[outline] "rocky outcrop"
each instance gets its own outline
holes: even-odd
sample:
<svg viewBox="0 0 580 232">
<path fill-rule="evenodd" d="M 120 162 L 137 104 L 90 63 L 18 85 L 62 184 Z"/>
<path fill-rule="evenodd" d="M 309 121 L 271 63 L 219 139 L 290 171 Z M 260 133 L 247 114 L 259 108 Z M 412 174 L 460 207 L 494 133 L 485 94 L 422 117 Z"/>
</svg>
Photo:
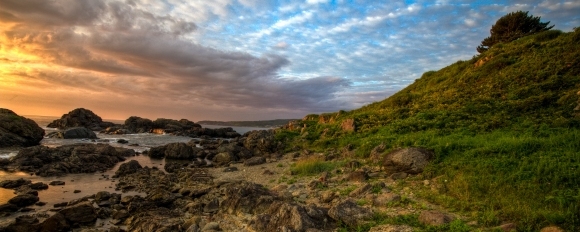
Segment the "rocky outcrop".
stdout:
<svg viewBox="0 0 580 232">
<path fill-rule="evenodd" d="M 356 131 L 356 127 L 354 119 L 346 119 L 341 123 L 341 127 L 343 131 L 347 131 L 352 132 Z"/>
<path fill-rule="evenodd" d="M 371 210 L 367 208 L 362 207 L 358 205 L 351 199 L 347 199 L 331 207 L 328 213 L 329 216 L 338 221 L 344 222 L 348 226 L 355 227 L 362 224 L 367 220 L 371 219 L 373 215 Z"/>
<path fill-rule="evenodd" d="M 21 194 L 23 195 L 18 195 L 12 198 L 7 202 L 14 205 L 15 205 L 19 207 L 23 207 L 32 205 L 37 202 L 39 201 L 39 197 L 32 194 Z"/>
<path fill-rule="evenodd" d="M 36 146 L 23 149 L 15 156 L 11 159 L 9 164 L 3 168 L 13 170 L 17 170 L 34 173 L 40 176 L 57 176 L 72 173 L 91 173 L 99 171 L 104 171 L 112 167 L 117 163 L 125 160 L 125 157 L 134 155 L 135 153 L 133 149 L 117 148 L 113 147 L 107 144 L 75 144 L 73 145 L 67 145 L 54 148 L 43 146 Z"/>
<path fill-rule="evenodd" d="M 124 125 L 124 129 L 125 129 L 130 133 L 146 133 L 150 132 L 153 128 L 153 123 L 154 122 L 149 119 L 139 117 L 135 116 L 132 116 L 125 120 Z"/>
<path fill-rule="evenodd" d="M 195 148 L 186 144 L 187 143 L 171 143 L 166 145 L 165 150 L 165 158 L 170 159 L 191 160 L 197 158 L 197 153 L 202 152 L 202 150 L 198 148 Z"/>
<path fill-rule="evenodd" d="M 83 202 L 78 204 L 66 207 L 58 212 L 63 215 L 66 220 L 71 224 L 88 224 L 96 221 L 97 217 L 95 209 L 90 202 Z"/>
<path fill-rule="evenodd" d="M 332 225 L 333 219 L 328 216 L 327 209 L 322 208 L 310 205 L 308 206 L 304 206 L 292 203 L 277 201 L 271 205 L 265 213 L 257 215 L 251 222 L 251 226 L 257 231 L 307 231 L 311 230 L 316 231 L 320 229 L 326 229 Z"/>
<path fill-rule="evenodd" d="M 38 145 L 43 138 L 45 134 L 44 130 L 37 125 L 34 121 L 18 115 L 12 111 L 7 109 L 0 108 L 0 147 L 22 147 Z"/>
<path fill-rule="evenodd" d="M 0 182 L 0 186 L 1 188 L 12 189 L 17 188 L 24 185 L 28 185 L 32 183 L 31 180 L 24 179 L 22 178 L 18 178 L 20 179 L 12 180 L 5 180 Z"/>
<path fill-rule="evenodd" d="M 426 149 L 420 148 L 416 148 L 412 147 L 410 148 L 398 149 L 386 155 L 383 164 L 386 170 L 386 172 L 391 174 L 401 172 L 409 174 L 417 174 L 422 172 L 429 162 L 434 156 L 433 152 Z"/>
<path fill-rule="evenodd" d="M 137 172 L 138 170 L 142 168 L 138 161 L 134 160 L 129 161 L 129 162 L 121 164 L 121 165 L 117 171 L 116 171 L 114 176 L 112 176 L 116 178 L 120 177 Z"/>
<path fill-rule="evenodd" d="M 275 130 L 254 130 L 256 131 L 251 131 L 244 134 L 245 140 L 244 138 L 243 144 L 245 148 L 251 151 L 256 155 L 264 155 L 276 152 L 280 146 L 275 139 Z"/>
<path fill-rule="evenodd" d="M 77 108 L 67 114 L 64 114 L 61 118 L 54 121 L 50 123 L 47 127 L 51 128 L 55 128 L 64 129 L 74 127 L 84 127 L 94 131 L 100 131 L 105 128 L 110 127 L 116 124 L 108 122 L 103 122 L 101 118 L 90 110 L 82 108 Z"/>
<path fill-rule="evenodd" d="M 46 136 L 52 138 L 65 139 L 97 139 L 96 135 L 93 131 L 88 129 L 84 127 L 72 127 L 74 128 L 69 128 L 63 131 L 52 132 Z"/>
</svg>

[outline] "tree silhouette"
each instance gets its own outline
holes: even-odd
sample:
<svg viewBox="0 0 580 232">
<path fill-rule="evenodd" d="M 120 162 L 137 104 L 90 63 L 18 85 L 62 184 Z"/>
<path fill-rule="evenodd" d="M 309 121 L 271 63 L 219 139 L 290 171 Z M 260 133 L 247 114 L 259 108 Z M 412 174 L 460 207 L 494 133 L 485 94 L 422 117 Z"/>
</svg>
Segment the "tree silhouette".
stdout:
<svg viewBox="0 0 580 232">
<path fill-rule="evenodd" d="M 549 26 L 547 25 L 551 22 L 540 22 L 540 17 L 535 17 L 532 15 L 528 15 L 528 12 L 520 11 L 513 12 L 506 15 L 497 20 L 490 30 L 491 36 L 485 38 L 477 48 L 478 53 L 482 53 L 486 51 L 494 45 L 501 42 L 509 42 L 525 36 L 533 34 L 551 29 L 555 25 Z"/>
</svg>

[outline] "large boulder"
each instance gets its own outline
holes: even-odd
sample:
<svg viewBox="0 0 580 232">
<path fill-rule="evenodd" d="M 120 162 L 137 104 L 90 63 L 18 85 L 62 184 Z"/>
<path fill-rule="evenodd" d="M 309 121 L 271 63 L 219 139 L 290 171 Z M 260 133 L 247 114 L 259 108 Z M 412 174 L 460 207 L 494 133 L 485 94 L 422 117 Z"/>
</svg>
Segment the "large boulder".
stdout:
<svg viewBox="0 0 580 232">
<path fill-rule="evenodd" d="M 84 202 L 74 205 L 68 206 L 58 212 L 63 215 L 66 220 L 72 224 L 88 224 L 96 221 L 97 217 L 96 211 L 90 202 Z"/>
<path fill-rule="evenodd" d="M 38 145 L 45 135 L 45 131 L 40 127 L 32 120 L 18 115 L 12 111 L 7 109 L 0 108 L 0 147 L 10 147 L 31 146 Z"/>
<path fill-rule="evenodd" d="M 257 231 L 310 231 L 308 230 L 317 231 L 326 229 L 332 225 L 332 218 L 328 217 L 326 209 L 310 205 L 308 206 L 304 206 L 292 203 L 278 201 L 273 203 L 265 213 L 256 216 L 250 223 L 253 228 Z"/>
<path fill-rule="evenodd" d="M 244 147 L 252 152 L 257 155 L 265 155 L 270 154 L 277 151 L 278 146 L 275 138 L 275 134 L 274 130 L 254 130 L 256 131 L 251 131 L 244 134 L 245 139 L 243 143 Z"/>
<path fill-rule="evenodd" d="M 3 188 L 10 189 L 14 189 L 24 185 L 27 185 L 32 183 L 31 180 L 24 179 L 22 178 L 18 178 L 20 179 L 12 180 L 5 180 L 0 182 L 0 187 Z"/>
<path fill-rule="evenodd" d="M 125 129 L 129 131 L 131 133 L 146 133 L 150 132 L 153 128 L 153 123 L 154 122 L 149 119 L 139 117 L 135 116 L 132 116 L 125 120 L 124 125 Z"/>
<path fill-rule="evenodd" d="M 14 205 L 15 205 L 19 207 L 23 207 L 31 205 L 39 201 L 39 197 L 31 194 L 21 194 L 23 195 L 18 195 L 12 198 L 7 202 Z"/>
<path fill-rule="evenodd" d="M 367 208 L 362 207 L 357 204 L 351 199 L 346 199 L 331 207 L 328 213 L 329 216 L 338 221 L 343 222 L 348 225 L 354 227 L 364 224 L 368 220 L 372 218 L 373 214 L 371 210 Z"/>
<path fill-rule="evenodd" d="M 40 176 L 55 176 L 64 175 L 70 173 L 93 173 L 99 171 L 104 171 L 113 167 L 119 162 L 124 161 L 126 156 L 130 156 L 135 153 L 132 149 L 118 148 L 113 147 L 107 144 L 74 144 L 72 145 L 66 145 L 55 148 L 51 148 L 44 146 L 36 146 L 27 148 L 20 150 L 18 154 L 12 158 L 7 166 L 8 168 L 28 172 L 32 172 Z"/>
<path fill-rule="evenodd" d="M 120 177 L 137 172 L 140 169 L 142 169 L 142 167 L 139 162 L 135 160 L 131 160 L 131 161 L 121 164 L 121 165 L 117 171 L 116 171 L 114 176 L 115 178 Z"/>
<path fill-rule="evenodd" d="M 103 122 L 101 118 L 88 109 L 81 108 L 77 108 L 67 114 L 64 114 L 61 118 L 54 121 L 50 123 L 47 127 L 54 128 L 64 129 L 74 127 L 84 127 L 94 131 L 98 131 L 103 130 L 103 128 L 114 126 L 115 124 L 108 122 Z"/>
<path fill-rule="evenodd" d="M 389 173 L 395 173 L 402 172 L 410 174 L 417 174 L 423 172 L 423 170 L 434 156 L 433 152 L 426 149 L 420 148 L 411 147 L 411 148 L 400 149 L 393 151 L 386 155 L 383 164 L 388 174 Z"/>
<path fill-rule="evenodd" d="M 84 127 L 72 127 L 74 128 L 69 128 L 63 131 L 54 132 L 49 134 L 48 137 L 52 138 L 67 139 L 97 139 L 96 135 L 93 131 L 88 129 Z"/>
<path fill-rule="evenodd" d="M 190 160 L 195 159 L 197 156 L 197 152 L 199 152 L 202 150 L 196 148 L 194 152 L 194 148 L 190 146 L 185 143 L 171 143 L 166 145 L 165 150 L 165 158 L 169 159 L 173 159 Z"/>
</svg>

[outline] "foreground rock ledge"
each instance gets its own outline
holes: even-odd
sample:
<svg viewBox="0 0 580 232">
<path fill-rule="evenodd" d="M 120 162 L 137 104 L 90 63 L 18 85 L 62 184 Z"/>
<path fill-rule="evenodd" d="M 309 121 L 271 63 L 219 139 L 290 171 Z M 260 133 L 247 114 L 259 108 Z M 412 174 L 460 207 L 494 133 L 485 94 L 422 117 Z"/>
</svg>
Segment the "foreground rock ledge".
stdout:
<svg viewBox="0 0 580 232">
<path fill-rule="evenodd" d="M 45 134 L 44 130 L 37 125 L 34 121 L 18 115 L 12 111 L 8 109 L 0 108 L 0 147 L 22 147 L 38 145 L 43 138 Z"/>
</svg>

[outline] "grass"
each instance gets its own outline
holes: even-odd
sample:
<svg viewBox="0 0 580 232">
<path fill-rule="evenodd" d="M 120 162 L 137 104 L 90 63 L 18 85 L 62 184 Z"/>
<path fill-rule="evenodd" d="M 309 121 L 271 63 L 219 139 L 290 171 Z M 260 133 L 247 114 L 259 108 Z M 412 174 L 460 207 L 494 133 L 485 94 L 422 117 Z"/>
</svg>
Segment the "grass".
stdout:
<svg viewBox="0 0 580 232">
<path fill-rule="evenodd" d="M 319 152 L 330 150 L 339 150 L 347 146 L 354 149 L 354 158 L 367 158 L 373 148 L 381 144 L 386 144 L 386 152 L 399 147 L 423 147 L 435 151 L 436 155 L 422 175 L 427 179 L 439 177 L 441 189 L 436 192 L 425 192 L 420 196 L 450 209 L 470 214 L 483 226 L 492 227 L 506 221 L 517 223 L 519 231 L 538 231 L 544 226 L 557 225 L 568 231 L 580 231 L 580 127 L 580 116 L 572 110 L 578 105 L 580 85 L 580 28 L 570 33 L 550 31 L 494 46 L 489 50 L 469 60 L 457 62 L 437 71 L 429 71 L 406 88 L 385 100 L 373 103 L 356 110 L 309 116 L 299 123 L 307 126 L 304 132 L 281 130 L 278 138 L 288 144 L 287 149 L 303 148 Z M 293 167 L 298 174 L 311 175 L 332 169 L 336 163 L 312 160 Z M 346 119 L 354 119 L 357 128 L 356 132 L 342 131 L 339 124 Z M 488 59 L 483 64 L 479 61 Z"/>
<path fill-rule="evenodd" d="M 321 160 L 321 158 L 313 157 L 308 158 L 302 159 L 296 162 L 291 168 L 291 172 L 296 175 L 305 176 L 309 176 L 316 175 L 320 174 L 324 172 L 329 172 L 341 165 L 337 162 L 330 162 Z"/>
</svg>

